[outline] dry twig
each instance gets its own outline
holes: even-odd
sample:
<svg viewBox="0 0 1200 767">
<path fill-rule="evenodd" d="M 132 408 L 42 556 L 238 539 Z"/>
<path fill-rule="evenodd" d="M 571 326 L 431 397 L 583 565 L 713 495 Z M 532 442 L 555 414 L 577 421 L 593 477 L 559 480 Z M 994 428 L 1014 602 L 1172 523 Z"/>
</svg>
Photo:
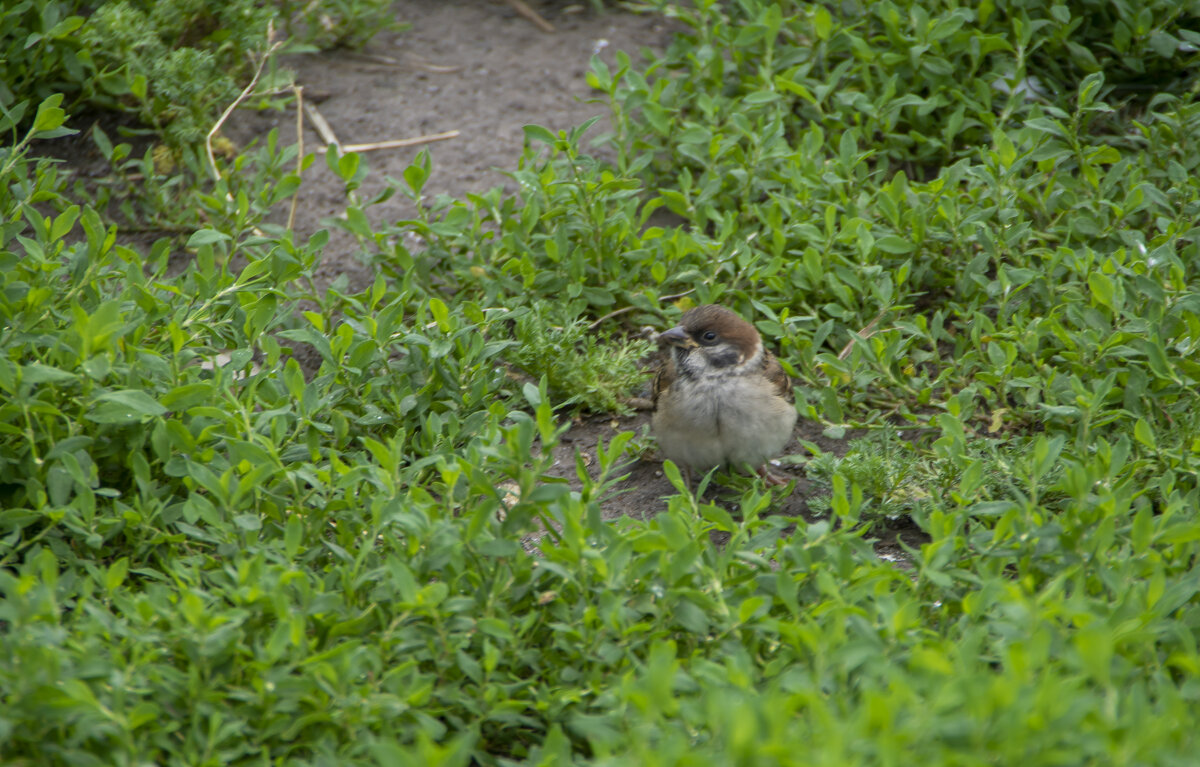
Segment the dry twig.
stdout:
<svg viewBox="0 0 1200 767">
<path fill-rule="evenodd" d="M 463 67 L 459 65 L 441 65 L 432 63 L 417 55 L 409 52 L 406 56 L 410 61 L 412 66 L 432 73 L 441 74 L 449 74 L 461 71 Z"/>
<path fill-rule="evenodd" d="M 403 66 L 402 62 L 394 58 L 384 55 L 358 51 L 346 51 L 341 54 L 345 57 L 384 64 L 395 67 Z"/>
<path fill-rule="evenodd" d="M 342 151 L 349 152 L 362 152 L 383 149 L 399 148 L 419 145 L 454 138 L 460 135 L 460 130 L 451 130 L 445 132 L 420 136 L 404 139 L 389 140 L 357 144 L 349 144 L 341 147 Z"/>
<path fill-rule="evenodd" d="M 340 151 L 341 145 L 329 124 L 313 103 L 305 103 L 304 109 L 309 118 L 312 122 L 315 129 L 327 145 L 332 145 Z"/>
<path fill-rule="evenodd" d="M 213 139 L 225 122 L 237 107 L 253 93 L 266 63 L 274 52 L 283 44 L 283 40 L 273 43 L 259 61 L 254 74 L 250 82 L 233 102 L 227 107 L 206 136 L 205 147 L 211 171 L 215 181 L 220 181 L 220 173 L 217 167 L 213 147 Z M 268 25 L 268 40 L 272 39 L 274 35 L 273 26 Z"/>
<path fill-rule="evenodd" d="M 398 68 L 409 67 L 419 69 L 433 73 L 442 74 L 457 73 L 464 67 L 456 65 L 442 65 L 434 64 L 411 52 L 405 54 L 406 62 L 392 57 L 378 54 L 353 51 L 348 51 L 343 54 L 348 57 L 379 64 L 389 67 Z"/>
<path fill-rule="evenodd" d="M 304 113 L 303 86 L 294 85 L 293 89 L 297 100 L 296 119 L 297 149 L 297 166 L 296 171 L 298 178 L 302 173 L 304 153 L 303 128 L 303 117 Z M 299 189 L 297 188 L 292 197 L 287 222 L 287 230 L 292 231 L 298 203 Z"/>
<path fill-rule="evenodd" d="M 555 32 L 555 28 L 522 0 L 506 0 L 507 4 L 511 7 L 519 14 L 537 26 L 544 32 L 549 33 Z"/>
<path fill-rule="evenodd" d="M 873 320 L 868 325 L 851 336 L 851 339 L 840 352 L 838 356 L 838 360 L 844 360 L 849 354 L 853 346 L 856 341 L 865 341 L 879 331 L 874 329 L 876 325 L 887 310 L 886 308 L 879 312 Z"/>
<path fill-rule="evenodd" d="M 605 314 L 593 322 L 588 327 L 589 331 L 594 330 L 606 321 L 615 317 L 633 310 L 640 307 L 629 305 Z M 693 288 L 678 294 L 667 295 L 659 297 L 658 302 L 661 303 L 674 301 L 684 297 L 692 293 L 695 289 Z"/>
</svg>

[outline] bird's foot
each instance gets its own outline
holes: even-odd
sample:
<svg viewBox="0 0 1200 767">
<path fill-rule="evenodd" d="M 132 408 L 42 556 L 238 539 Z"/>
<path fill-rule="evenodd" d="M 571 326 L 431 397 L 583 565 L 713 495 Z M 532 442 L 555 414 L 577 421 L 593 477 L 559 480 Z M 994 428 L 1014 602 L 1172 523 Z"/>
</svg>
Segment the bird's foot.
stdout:
<svg viewBox="0 0 1200 767">
<path fill-rule="evenodd" d="M 765 464 L 757 470 L 758 475 L 762 478 L 765 484 L 769 486 L 784 486 L 793 480 L 789 477 L 779 474 L 773 472 L 768 464 Z"/>
</svg>

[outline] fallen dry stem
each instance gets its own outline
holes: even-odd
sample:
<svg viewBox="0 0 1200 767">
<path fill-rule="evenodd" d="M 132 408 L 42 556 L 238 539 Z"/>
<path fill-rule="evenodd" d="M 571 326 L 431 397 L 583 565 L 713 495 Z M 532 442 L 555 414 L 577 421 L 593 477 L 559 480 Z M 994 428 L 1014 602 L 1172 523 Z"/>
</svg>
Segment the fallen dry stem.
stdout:
<svg viewBox="0 0 1200 767">
<path fill-rule="evenodd" d="M 506 0 L 508 4 L 519 14 L 539 27 L 543 32 L 550 33 L 555 32 L 555 28 L 522 0 Z"/>
<path fill-rule="evenodd" d="M 402 62 L 392 57 L 383 55 L 357 51 L 345 51 L 342 55 L 351 58 L 385 64 L 389 66 L 398 67 L 403 66 Z"/>
<path fill-rule="evenodd" d="M 296 119 L 297 151 L 297 165 L 296 172 L 298 178 L 302 175 L 304 152 L 303 130 L 304 124 L 304 111 L 303 86 L 292 85 L 297 100 Z M 293 194 L 289 209 L 286 229 L 292 231 L 299 197 L 299 187 Z"/>
<path fill-rule="evenodd" d="M 250 82 L 239 95 L 225 110 L 207 134 L 205 142 L 206 154 L 214 181 L 220 181 L 220 173 L 216 163 L 212 142 L 215 136 L 232 113 L 242 102 L 252 94 L 261 76 L 264 66 L 274 52 L 282 45 L 284 41 L 277 41 L 271 45 L 259 61 L 254 74 Z M 273 27 L 268 27 L 268 41 L 273 35 Z"/>
<path fill-rule="evenodd" d="M 640 307 L 631 304 L 608 313 L 589 324 L 588 329 L 594 330 L 606 321 L 615 317 L 633 310 Z M 695 291 L 694 288 L 681 293 L 663 296 L 658 299 L 659 303 L 670 302 L 680 299 Z"/>
<path fill-rule="evenodd" d="M 329 124 L 314 104 L 310 103 L 306 103 L 303 108 L 312 122 L 314 127 L 325 143 L 341 150 L 341 145 L 337 137 Z"/>
<path fill-rule="evenodd" d="M 844 360 L 849 354 L 855 342 L 867 340 L 876 333 L 880 331 L 874 329 L 886 310 L 884 309 L 865 327 L 854 334 L 838 355 L 838 360 Z"/>
<path fill-rule="evenodd" d="M 362 152 L 415 146 L 454 138 L 460 136 L 460 130 L 451 130 L 445 132 L 414 137 L 410 138 L 358 144 L 350 144 L 340 147 L 344 152 Z"/>
<path fill-rule="evenodd" d="M 411 67 L 438 74 L 447 74 L 461 71 L 463 67 L 455 65 L 440 65 L 434 64 L 413 53 L 405 53 L 407 63 L 392 57 L 378 54 L 353 51 L 348 51 L 343 54 L 348 57 L 396 68 Z"/>
<path fill-rule="evenodd" d="M 412 66 L 432 73 L 443 74 L 455 73 L 460 71 L 464 68 L 459 65 L 441 65 L 432 63 L 417 55 L 409 52 L 406 56 L 410 61 Z"/>
</svg>

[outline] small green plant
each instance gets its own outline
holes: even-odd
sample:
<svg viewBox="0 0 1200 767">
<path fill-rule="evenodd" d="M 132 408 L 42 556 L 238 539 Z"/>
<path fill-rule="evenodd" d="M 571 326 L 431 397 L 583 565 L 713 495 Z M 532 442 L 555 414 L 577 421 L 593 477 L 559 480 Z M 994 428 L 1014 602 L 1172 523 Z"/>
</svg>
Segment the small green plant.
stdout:
<svg viewBox="0 0 1200 767">
<path fill-rule="evenodd" d="M 296 39 L 298 43 L 324 49 L 337 47 L 360 48 L 380 32 L 399 32 L 409 26 L 396 20 L 390 0 L 282 0 L 276 0 L 285 33 Z"/>
<path fill-rule="evenodd" d="M 839 458 L 829 453 L 820 453 L 804 464 L 807 477 L 825 487 L 832 487 L 835 476 L 841 487 L 856 487 L 863 494 L 857 515 L 865 522 L 892 520 L 908 515 L 942 489 L 934 484 L 936 478 L 922 468 L 922 455 L 910 444 L 901 439 L 893 429 L 885 429 L 855 441 L 845 456 Z M 810 500 L 809 509 L 816 514 L 829 514 L 831 507 L 830 497 L 822 495 Z"/>
<path fill-rule="evenodd" d="M 564 315 L 543 302 L 517 315 L 515 321 L 515 343 L 505 355 L 514 365 L 535 378 L 545 376 L 561 406 L 587 407 L 595 412 L 629 413 L 628 399 L 637 386 L 647 380 L 648 375 L 642 363 L 651 350 L 651 344 L 645 340 L 618 339 L 591 326 L 583 318 L 563 319 Z"/>
<path fill-rule="evenodd" d="M 0 10 L 0 108 L 9 109 L 19 102 L 28 100 L 38 104 L 55 93 L 77 94 L 96 74 L 96 68 L 87 48 L 80 45 L 78 31 L 87 21 L 81 13 L 82 3 L 72 0 L 22 0 L 14 3 L 6 3 Z"/>
</svg>

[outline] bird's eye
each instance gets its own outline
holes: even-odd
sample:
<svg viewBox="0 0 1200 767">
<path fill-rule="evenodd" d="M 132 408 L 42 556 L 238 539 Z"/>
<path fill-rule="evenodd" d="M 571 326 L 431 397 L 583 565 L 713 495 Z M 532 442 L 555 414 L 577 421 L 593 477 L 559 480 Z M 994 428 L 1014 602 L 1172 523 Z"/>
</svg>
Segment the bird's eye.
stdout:
<svg viewBox="0 0 1200 767">
<path fill-rule="evenodd" d="M 716 341 L 717 337 L 717 332 L 710 330 L 704 332 L 701 337 L 702 341 L 709 343 Z"/>
</svg>

